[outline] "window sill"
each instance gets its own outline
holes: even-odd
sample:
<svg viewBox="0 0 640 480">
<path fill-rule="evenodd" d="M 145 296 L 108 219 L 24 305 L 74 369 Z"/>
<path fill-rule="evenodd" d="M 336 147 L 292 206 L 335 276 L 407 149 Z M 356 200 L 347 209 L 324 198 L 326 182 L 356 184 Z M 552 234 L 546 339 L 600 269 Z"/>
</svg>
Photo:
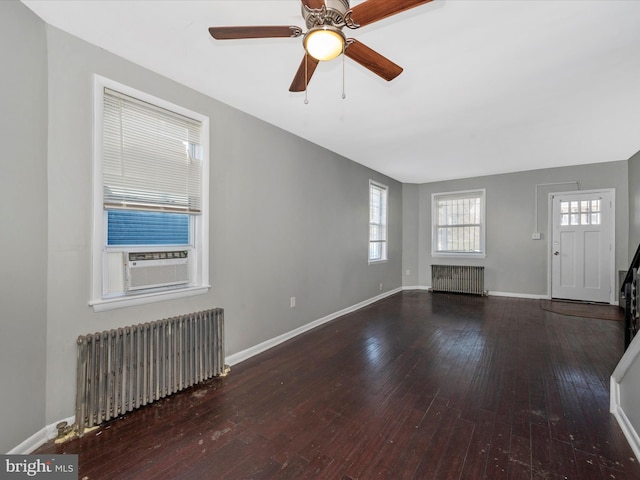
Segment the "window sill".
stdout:
<svg viewBox="0 0 640 480">
<path fill-rule="evenodd" d="M 380 264 L 387 263 L 388 261 L 388 259 L 385 259 L 381 260 L 369 260 L 368 263 L 369 265 Z"/>
<path fill-rule="evenodd" d="M 211 287 L 208 285 L 183 288 L 174 290 L 124 296 L 110 298 L 106 298 L 90 301 L 89 304 L 95 312 L 99 312 L 121 308 L 147 304 L 204 294 L 208 292 Z"/>
<path fill-rule="evenodd" d="M 486 258 L 486 253 L 452 253 L 436 252 L 432 252 L 431 255 L 432 257 L 447 258 Z"/>
</svg>

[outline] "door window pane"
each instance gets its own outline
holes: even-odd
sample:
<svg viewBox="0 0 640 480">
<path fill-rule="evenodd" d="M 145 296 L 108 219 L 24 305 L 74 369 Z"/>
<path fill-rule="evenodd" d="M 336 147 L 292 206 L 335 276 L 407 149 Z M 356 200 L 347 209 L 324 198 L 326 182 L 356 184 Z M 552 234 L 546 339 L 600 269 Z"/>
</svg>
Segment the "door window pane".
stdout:
<svg viewBox="0 0 640 480">
<path fill-rule="evenodd" d="M 564 226 L 573 225 L 571 226 L 586 225 L 599 225 L 601 222 L 601 200 L 570 201 L 560 201 L 560 225 Z"/>
</svg>

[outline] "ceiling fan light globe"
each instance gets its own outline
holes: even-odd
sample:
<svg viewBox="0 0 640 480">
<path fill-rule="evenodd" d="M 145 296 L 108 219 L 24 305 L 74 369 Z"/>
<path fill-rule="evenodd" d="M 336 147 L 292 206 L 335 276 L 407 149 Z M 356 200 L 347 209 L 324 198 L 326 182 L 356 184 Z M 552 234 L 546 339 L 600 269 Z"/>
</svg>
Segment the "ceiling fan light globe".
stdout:
<svg viewBox="0 0 640 480">
<path fill-rule="evenodd" d="M 304 41 L 304 47 L 308 54 L 320 61 L 329 61 L 339 56 L 343 51 L 346 40 L 342 31 L 334 27 L 328 26 L 320 26 L 309 30 L 305 36 Z"/>
</svg>

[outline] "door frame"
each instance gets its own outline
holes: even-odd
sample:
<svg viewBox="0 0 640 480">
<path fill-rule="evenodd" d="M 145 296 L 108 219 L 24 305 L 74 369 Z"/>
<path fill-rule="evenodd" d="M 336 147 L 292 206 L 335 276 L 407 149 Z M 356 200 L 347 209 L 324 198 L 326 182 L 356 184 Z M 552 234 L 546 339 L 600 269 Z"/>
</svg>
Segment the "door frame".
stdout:
<svg viewBox="0 0 640 480">
<path fill-rule="evenodd" d="M 612 213 L 610 231 L 610 239 L 611 243 L 610 256 L 610 287 L 609 304 L 614 305 L 618 305 L 618 298 L 616 294 L 615 258 L 616 248 L 616 237 L 615 233 L 616 227 L 615 219 L 616 213 L 615 195 L 616 191 L 615 188 L 601 188 L 603 189 L 577 190 L 557 192 L 550 192 L 548 195 L 547 256 L 547 298 L 552 299 L 552 273 L 553 227 L 553 198 L 560 195 L 565 196 L 604 193 L 611 195 L 611 209 Z"/>
</svg>

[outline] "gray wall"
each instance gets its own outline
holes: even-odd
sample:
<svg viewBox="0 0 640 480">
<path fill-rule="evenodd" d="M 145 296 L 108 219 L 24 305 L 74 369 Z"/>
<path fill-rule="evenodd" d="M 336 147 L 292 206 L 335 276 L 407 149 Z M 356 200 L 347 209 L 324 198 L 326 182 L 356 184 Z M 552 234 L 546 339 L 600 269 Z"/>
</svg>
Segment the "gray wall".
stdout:
<svg viewBox="0 0 640 480">
<path fill-rule="evenodd" d="M 629 211 L 629 262 L 631 262 L 640 242 L 640 151 L 629 159 L 628 164 Z"/>
<path fill-rule="evenodd" d="M 629 159 L 628 166 L 629 174 L 628 176 L 629 188 L 629 265 L 633 258 L 640 242 L 640 151 Z M 628 418 L 636 433 L 640 435 L 640 354 L 634 358 L 627 372 L 620 382 L 620 404 Z"/>
<path fill-rule="evenodd" d="M 614 162 L 530 171 L 418 185 L 419 197 L 415 202 L 415 194 L 405 194 L 403 215 L 407 218 L 416 218 L 418 222 L 418 281 L 421 286 L 431 286 L 430 264 L 468 264 L 485 266 L 485 288 L 495 292 L 540 296 L 547 295 L 548 223 L 548 193 L 574 190 L 576 185 L 542 186 L 538 188 L 538 230 L 542 235 L 542 240 L 532 240 L 531 236 L 534 231 L 534 198 L 536 185 L 577 180 L 581 190 L 604 188 L 616 188 L 616 270 L 628 268 L 628 174 L 626 161 Z M 431 193 L 479 189 L 486 188 L 487 218 L 486 259 L 459 259 L 435 258 L 431 256 Z M 404 226 L 404 236 L 415 235 L 415 226 L 408 224 Z M 412 243 L 405 238 L 405 244 Z M 405 279 L 405 286 L 410 283 Z"/>
<path fill-rule="evenodd" d="M 78 335 L 163 318 L 215 306 L 225 308 L 227 355 L 233 354 L 380 294 L 379 283 L 387 291 L 401 286 L 402 193 L 401 184 L 176 83 L 159 76 L 52 27 L 47 27 L 49 70 L 49 210 L 47 336 L 47 379 L 57 379 L 47 384 L 46 421 L 51 422 L 74 414 L 75 370 L 75 340 Z M 179 300 L 96 313 L 89 307 L 92 181 L 92 98 L 94 72 L 211 117 L 210 268 L 211 293 Z M 368 240 L 368 183 L 371 178 L 390 186 L 390 262 L 369 266 L 367 262 Z M 297 306 L 291 310 L 288 299 L 295 295 Z"/>
<path fill-rule="evenodd" d="M 419 218 L 421 213 L 420 207 L 419 185 L 415 184 L 403 184 L 403 273 L 403 286 L 408 288 L 420 286 L 419 279 L 419 270 L 417 267 L 419 262 L 420 240 L 419 232 L 420 222 Z"/>
<path fill-rule="evenodd" d="M 46 259 L 47 237 L 47 94 L 45 25 L 19 2 L 0 2 L 0 58 L 3 62 L 0 78 L 0 207 L 0 323 L 0 377 L 2 384 L 0 398 L 0 452 L 7 452 L 42 428 L 45 420 L 45 358 L 47 274 Z"/>
<path fill-rule="evenodd" d="M 619 403 L 633 429 L 637 435 L 640 435 L 640 354 L 634 358 L 623 378 L 619 380 L 620 386 L 620 396 Z M 626 355 L 631 355 L 631 350 L 637 354 L 637 349 L 633 349 L 633 342 Z"/>
</svg>

